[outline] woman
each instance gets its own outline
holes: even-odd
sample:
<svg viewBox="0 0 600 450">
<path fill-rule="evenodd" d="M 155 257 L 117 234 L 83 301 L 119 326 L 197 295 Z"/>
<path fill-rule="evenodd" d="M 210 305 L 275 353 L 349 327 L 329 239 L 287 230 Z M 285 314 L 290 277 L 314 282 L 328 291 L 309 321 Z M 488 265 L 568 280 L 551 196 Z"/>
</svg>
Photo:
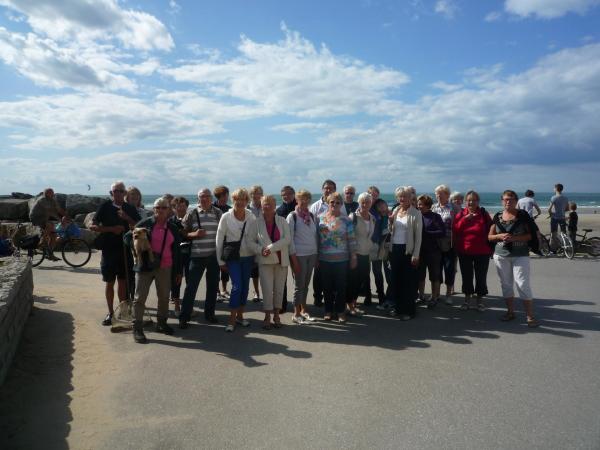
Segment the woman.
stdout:
<svg viewBox="0 0 600 450">
<path fill-rule="evenodd" d="M 328 209 L 319 216 L 318 223 L 319 252 L 318 257 L 325 304 L 325 311 L 324 320 L 331 321 L 335 312 L 340 323 L 346 323 L 346 318 L 344 313 L 346 304 L 348 267 L 353 269 L 357 266 L 356 243 L 353 224 L 347 217 L 341 214 L 341 209 L 343 205 L 343 199 L 340 193 L 334 192 L 327 197 Z"/>
<path fill-rule="evenodd" d="M 232 284 L 231 293 L 229 298 L 230 316 L 225 332 L 233 332 L 236 324 L 246 327 L 250 326 L 250 322 L 243 317 L 244 309 L 247 301 L 250 277 L 255 254 L 260 253 L 262 249 L 257 242 L 256 217 L 246 208 L 249 201 L 249 195 L 246 189 L 241 188 L 232 192 L 233 208 L 223 214 L 219 222 L 216 238 L 216 247 L 217 257 L 221 271 L 229 274 Z M 231 243 L 239 242 L 239 257 L 225 261 L 223 257 L 224 242 Z"/>
<path fill-rule="evenodd" d="M 146 228 L 155 260 L 154 267 L 143 254 L 138 256 L 140 262 L 134 267 L 136 274 L 136 287 L 133 305 L 134 314 L 133 329 L 134 340 L 138 343 L 147 343 L 143 328 L 143 317 L 146 300 L 152 283 L 154 280 L 158 299 L 156 331 L 169 335 L 173 334 L 173 330 L 167 323 L 170 289 L 173 270 L 175 282 L 180 283 L 182 277 L 180 261 L 181 256 L 180 251 L 181 236 L 176 226 L 168 220 L 170 207 L 169 201 L 163 198 L 159 198 L 154 203 L 154 215 L 139 222 L 135 228 Z M 124 236 L 125 242 L 131 246 L 133 241 L 131 231 Z"/>
<path fill-rule="evenodd" d="M 366 293 L 364 305 L 371 305 L 372 301 L 371 296 L 370 271 L 370 255 L 374 246 L 372 238 L 376 225 L 375 218 L 369 213 L 372 202 L 372 196 L 365 192 L 359 195 L 358 200 L 358 209 L 354 212 L 350 214 L 349 219 L 353 222 L 355 233 L 355 237 L 357 244 L 357 267 L 349 271 L 349 284 L 347 304 L 350 314 L 354 316 L 360 316 L 364 312 L 357 308 L 357 300 L 360 293 L 362 292 Z"/>
<path fill-rule="evenodd" d="M 389 252 L 386 244 L 389 242 L 389 219 L 390 213 L 388 205 L 383 199 L 379 198 L 375 200 L 370 212 L 375 218 L 376 222 L 375 231 L 371 238 L 375 244 L 371 256 L 371 264 L 379 302 L 377 306 L 377 310 L 385 310 L 392 306 L 390 297 L 391 283 L 391 271 L 389 261 Z M 384 289 L 384 273 L 387 285 L 387 289 Z"/>
<path fill-rule="evenodd" d="M 438 214 L 431 211 L 433 200 L 429 195 L 422 195 L 418 197 L 417 205 L 422 215 L 423 225 L 423 232 L 418 269 L 419 279 L 419 298 L 423 299 L 425 286 L 426 272 L 429 271 L 429 278 L 431 285 L 431 297 L 427 303 L 427 308 L 432 309 L 436 306 L 439 300 L 441 279 L 441 264 L 442 254 L 439 241 L 446 236 L 445 226 L 442 217 Z"/>
<path fill-rule="evenodd" d="M 251 201 L 248 207 L 249 210 L 252 211 L 256 218 L 259 218 L 262 214 L 261 198 L 264 196 L 263 189 L 260 185 L 255 185 L 250 188 L 249 193 Z M 260 295 L 258 265 L 255 260 L 252 270 L 251 277 L 253 285 L 254 291 L 254 295 L 252 299 L 253 303 L 257 303 L 261 301 Z"/>
<path fill-rule="evenodd" d="M 290 260 L 289 248 L 291 241 L 289 226 L 283 217 L 276 215 L 276 201 L 274 196 L 268 195 L 261 198 L 262 215 L 257 220 L 257 237 L 261 250 L 257 257 L 257 262 L 259 266 L 259 275 L 263 296 L 263 310 L 265 314 L 264 318 L 263 329 L 280 328 L 281 322 L 279 314 L 282 307 L 284 288 L 287 277 L 287 272 Z M 271 322 L 271 314 L 273 314 L 273 322 Z"/>
<path fill-rule="evenodd" d="M 533 298 L 530 285 L 530 266 L 528 241 L 532 240 L 532 231 L 529 227 L 527 219 L 519 216 L 517 206 L 517 194 L 511 190 L 505 190 L 501 197 L 504 208 L 502 212 L 497 213 L 489 231 L 489 240 L 496 243 L 493 259 L 501 283 L 502 293 L 507 305 L 507 313 L 502 316 L 501 321 L 509 321 L 515 319 L 513 284 L 516 284 L 518 294 L 523 300 L 526 312 L 528 327 L 535 327 L 539 325 L 534 317 L 533 308 Z"/>
<path fill-rule="evenodd" d="M 143 219 L 152 216 L 152 211 L 145 210 L 142 200 L 142 195 L 140 191 L 137 187 L 131 186 L 126 189 L 125 201 L 129 204 L 135 207 L 139 215 Z"/>
<path fill-rule="evenodd" d="M 173 213 L 169 220 L 175 225 L 181 233 L 183 229 L 182 221 L 186 214 L 189 206 L 189 201 L 184 197 L 178 196 L 180 197 L 175 197 L 171 203 Z M 178 284 L 174 277 L 171 281 L 171 302 L 174 304 L 175 316 L 179 317 L 181 308 L 180 307 L 181 302 L 180 300 L 181 280 Z M 184 273 L 187 278 L 187 274 L 190 254 L 190 242 L 186 240 L 182 240 L 180 247 L 181 253 L 180 265 L 182 266 L 179 271 Z"/>
<path fill-rule="evenodd" d="M 457 250 L 462 279 L 462 291 L 465 295 L 465 301 L 461 307 L 462 311 L 471 308 L 471 296 L 476 295 L 476 307 L 478 311 L 482 312 L 486 309 L 482 299 L 488 292 L 486 280 L 490 257 L 492 250 L 488 241 L 488 235 L 492 221 L 485 209 L 479 206 L 480 198 L 478 193 L 470 190 L 466 195 L 466 201 L 467 207 L 457 214 L 453 223 L 453 247 Z M 473 276 L 475 280 L 475 287 L 473 283 Z"/>
<path fill-rule="evenodd" d="M 394 192 L 399 205 L 394 210 L 390 219 L 390 229 L 392 248 L 390 260 L 393 287 L 392 291 L 396 300 L 396 305 L 391 314 L 397 316 L 406 321 L 414 318 L 416 314 L 416 307 L 415 300 L 417 296 L 417 270 L 422 239 L 422 215 L 412 204 L 413 193 L 410 187 L 398 187 Z"/>
<path fill-rule="evenodd" d="M 462 210 L 464 198 L 461 192 L 455 191 L 450 196 L 450 203 L 451 203 L 461 210 Z"/>
<path fill-rule="evenodd" d="M 294 282 L 294 293 L 293 297 L 294 309 L 294 315 L 292 319 L 294 323 L 300 324 L 315 321 L 309 314 L 306 305 L 308 290 L 313 270 L 317 262 L 318 253 L 317 236 L 317 227 L 315 217 L 308 209 L 312 199 L 311 193 L 305 190 L 299 190 L 296 195 L 297 206 L 287 217 L 287 222 L 289 226 L 291 239 L 291 249 L 292 259 L 295 258 L 297 266 Z"/>
<path fill-rule="evenodd" d="M 452 306 L 452 299 L 451 297 L 454 293 L 454 283 L 456 271 L 456 254 L 451 244 L 452 224 L 455 216 L 460 211 L 460 207 L 450 202 L 450 188 L 443 184 L 435 187 L 435 194 L 437 202 L 432 208 L 433 212 L 439 214 L 442 218 L 444 222 L 446 232 L 446 236 L 440 239 L 441 259 L 441 266 L 443 269 L 441 280 L 445 283 L 446 287 L 445 303 Z"/>
</svg>

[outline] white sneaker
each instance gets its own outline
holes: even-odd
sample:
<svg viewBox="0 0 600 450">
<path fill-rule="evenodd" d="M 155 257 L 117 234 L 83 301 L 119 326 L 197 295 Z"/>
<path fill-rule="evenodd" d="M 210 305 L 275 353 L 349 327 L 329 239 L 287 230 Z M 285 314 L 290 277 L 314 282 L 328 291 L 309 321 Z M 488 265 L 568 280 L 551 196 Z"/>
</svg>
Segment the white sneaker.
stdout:
<svg viewBox="0 0 600 450">
<path fill-rule="evenodd" d="M 241 319 L 243 320 L 236 319 L 236 323 L 242 326 L 243 327 L 248 327 L 250 326 L 250 322 L 246 319 Z"/>
<path fill-rule="evenodd" d="M 304 319 L 305 321 L 314 322 L 315 320 L 315 318 L 314 318 L 307 313 L 302 313 L 301 315 Z"/>
<path fill-rule="evenodd" d="M 228 332 L 233 332 L 234 330 L 234 326 L 230 324 L 229 324 L 225 327 L 225 331 Z"/>
<path fill-rule="evenodd" d="M 453 302 L 451 296 L 446 296 L 444 302 L 446 305 L 451 306 L 453 305 Z"/>
<path fill-rule="evenodd" d="M 305 322 L 305 320 L 303 316 L 301 315 L 299 316 L 293 316 L 292 321 L 295 323 L 300 324 L 304 324 Z"/>
</svg>

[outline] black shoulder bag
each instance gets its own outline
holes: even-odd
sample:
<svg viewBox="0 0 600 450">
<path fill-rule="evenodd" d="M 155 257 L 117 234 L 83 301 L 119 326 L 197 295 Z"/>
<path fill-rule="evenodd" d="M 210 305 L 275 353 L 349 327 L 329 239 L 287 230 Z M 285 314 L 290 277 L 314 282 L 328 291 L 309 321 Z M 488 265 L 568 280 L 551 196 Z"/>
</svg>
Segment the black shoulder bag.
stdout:
<svg viewBox="0 0 600 450">
<path fill-rule="evenodd" d="M 169 231 L 168 225 L 166 226 L 160 253 L 153 252 L 154 260 L 151 262 L 144 258 L 142 265 L 140 268 L 140 272 L 151 272 L 155 270 L 160 268 L 163 253 L 165 248 L 167 235 Z"/>
<path fill-rule="evenodd" d="M 245 221 L 242 229 L 241 236 L 239 241 L 227 242 L 226 235 L 224 239 L 222 255 L 222 260 L 226 262 L 231 261 L 236 261 L 240 259 L 240 253 L 241 243 L 243 239 L 244 234 L 247 221 Z"/>
</svg>

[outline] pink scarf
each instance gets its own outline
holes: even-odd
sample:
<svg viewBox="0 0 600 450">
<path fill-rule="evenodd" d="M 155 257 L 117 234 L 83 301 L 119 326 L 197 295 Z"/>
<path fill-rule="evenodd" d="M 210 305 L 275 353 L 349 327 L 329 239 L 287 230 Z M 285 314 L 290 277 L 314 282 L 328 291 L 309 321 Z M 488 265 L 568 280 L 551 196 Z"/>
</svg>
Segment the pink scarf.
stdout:
<svg viewBox="0 0 600 450">
<path fill-rule="evenodd" d="M 310 225 L 311 221 L 311 217 L 310 213 L 308 209 L 302 210 L 297 206 L 296 205 L 295 211 L 298 216 L 304 221 L 305 225 Z"/>
</svg>

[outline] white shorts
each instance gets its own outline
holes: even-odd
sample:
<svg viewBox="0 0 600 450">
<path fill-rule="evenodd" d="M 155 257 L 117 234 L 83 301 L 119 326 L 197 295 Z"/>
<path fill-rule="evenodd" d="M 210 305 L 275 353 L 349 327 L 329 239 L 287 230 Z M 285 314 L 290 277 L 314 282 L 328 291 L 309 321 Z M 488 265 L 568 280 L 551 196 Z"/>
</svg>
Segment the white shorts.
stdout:
<svg viewBox="0 0 600 450">
<path fill-rule="evenodd" d="M 532 300 L 533 297 L 530 285 L 530 260 L 529 256 L 509 257 L 501 256 L 494 254 L 493 257 L 495 265 L 501 284 L 502 294 L 504 298 L 510 298 L 514 297 L 514 292 L 513 285 L 516 284 L 518 294 L 521 299 L 526 300 Z"/>
</svg>

